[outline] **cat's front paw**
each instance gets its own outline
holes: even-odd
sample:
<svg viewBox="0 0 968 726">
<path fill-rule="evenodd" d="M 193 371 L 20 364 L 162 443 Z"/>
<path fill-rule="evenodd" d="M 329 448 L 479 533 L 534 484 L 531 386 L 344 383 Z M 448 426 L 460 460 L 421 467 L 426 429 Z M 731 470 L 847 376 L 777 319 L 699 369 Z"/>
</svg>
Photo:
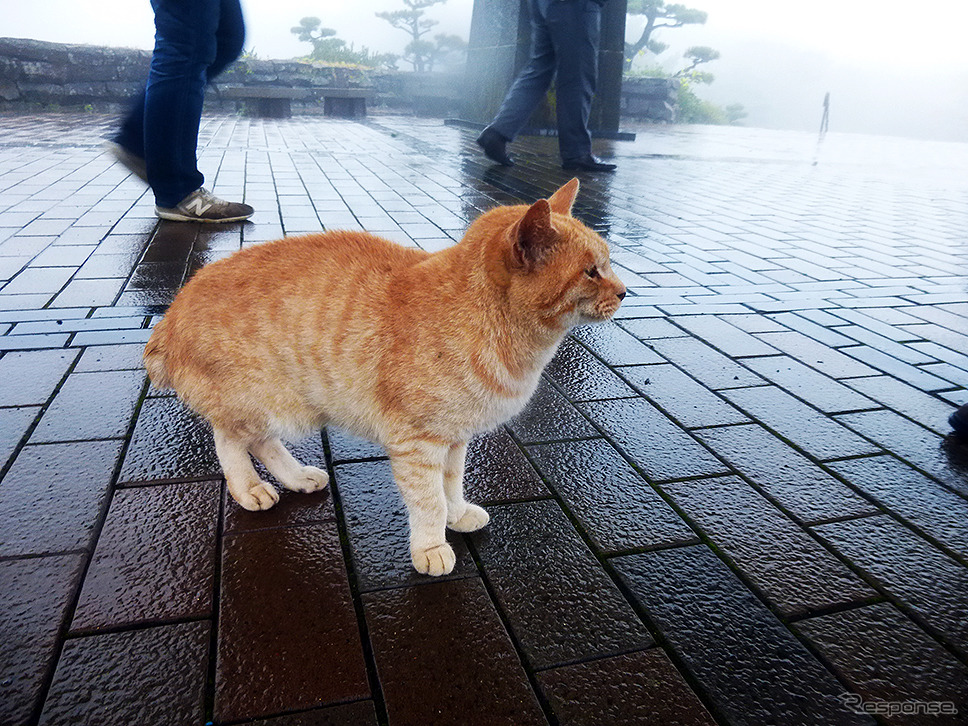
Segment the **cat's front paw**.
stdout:
<svg viewBox="0 0 968 726">
<path fill-rule="evenodd" d="M 460 518 L 453 522 L 448 523 L 448 528 L 454 531 L 461 532 L 471 532 L 479 530 L 488 524 L 490 518 L 488 513 L 482 508 L 473 504 L 466 504 L 466 509 Z"/>
<path fill-rule="evenodd" d="M 305 493 L 309 493 L 323 489 L 329 484 L 329 477 L 326 472 L 316 467 L 310 466 L 303 466 L 300 470 L 298 475 L 281 483 L 289 490 Z"/>
<path fill-rule="evenodd" d="M 413 564 L 418 573 L 434 576 L 449 574 L 455 566 L 456 556 L 451 546 L 446 543 L 428 548 L 417 548 L 411 550 Z"/>
<path fill-rule="evenodd" d="M 266 510 L 274 506 L 279 500 L 280 496 L 277 490 L 272 485 L 265 482 L 260 482 L 259 484 L 238 495 L 233 492 L 233 497 L 245 510 L 254 511 Z"/>
</svg>

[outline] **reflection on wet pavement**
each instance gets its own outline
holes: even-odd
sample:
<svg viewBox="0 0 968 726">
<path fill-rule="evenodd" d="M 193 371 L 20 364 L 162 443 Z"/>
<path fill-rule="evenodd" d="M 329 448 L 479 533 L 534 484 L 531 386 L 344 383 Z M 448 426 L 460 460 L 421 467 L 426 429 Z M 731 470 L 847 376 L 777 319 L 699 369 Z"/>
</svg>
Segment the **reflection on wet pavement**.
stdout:
<svg viewBox="0 0 968 726">
<path fill-rule="evenodd" d="M 417 575 L 408 563 L 405 514 L 382 449 L 334 429 L 297 444 L 297 455 L 330 471 L 332 488 L 309 496 L 286 491 L 270 512 L 245 512 L 227 497 L 209 431 L 175 399 L 147 387 L 139 356 L 152 327 L 188 276 L 239 248 L 281 236 L 336 228 L 363 229 L 433 252 L 456 242 L 471 219 L 495 204 L 533 202 L 567 181 L 552 138 L 516 140 L 517 167 L 491 167 L 480 155 L 473 132 L 432 119 L 374 116 L 360 122 L 305 117 L 276 121 L 210 116 L 203 120 L 200 164 L 215 194 L 255 205 L 252 223 L 215 228 L 156 221 L 150 194 L 99 148 L 112 118 L 0 116 L 0 723 L 271 724 L 833 724 L 874 723 L 856 703 L 960 712 L 917 723 L 957 723 L 968 711 L 968 445 L 948 434 L 947 414 L 968 399 L 968 145 L 829 134 L 820 149 L 812 135 L 736 128 L 643 127 L 634 142 L 596 142 L 596 153 L 619 164 L 615 175 L 585 175 L 574 213 L 605 236 L 629 294 L 614 323 L 575 331 L 550 365 L 532 405 L 508 426 L 471 444 L 466 477 L 468 496 L 490 510 L 491 526 L 470 536 L 449 533 L 459 559 L 453 575 L 437 580 Z"/>
</svg>

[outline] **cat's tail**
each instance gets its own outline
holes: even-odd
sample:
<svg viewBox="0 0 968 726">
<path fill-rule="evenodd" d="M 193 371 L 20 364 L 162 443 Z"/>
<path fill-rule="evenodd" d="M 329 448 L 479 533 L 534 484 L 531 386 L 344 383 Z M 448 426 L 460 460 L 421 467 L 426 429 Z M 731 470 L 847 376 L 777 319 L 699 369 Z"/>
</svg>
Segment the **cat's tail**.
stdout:
<svg viewBox="0 0 968 726">
<path fill-rule="evenodd" d="M 167 321 L 163 318 L 155 327 L 145 348 L 143 359 L 149 377 L 153 385 L 162 390 L 170 388 L 172 384 L 166 364 L 166 358 L 165 345 L 167 341 Z"/>
</svg>

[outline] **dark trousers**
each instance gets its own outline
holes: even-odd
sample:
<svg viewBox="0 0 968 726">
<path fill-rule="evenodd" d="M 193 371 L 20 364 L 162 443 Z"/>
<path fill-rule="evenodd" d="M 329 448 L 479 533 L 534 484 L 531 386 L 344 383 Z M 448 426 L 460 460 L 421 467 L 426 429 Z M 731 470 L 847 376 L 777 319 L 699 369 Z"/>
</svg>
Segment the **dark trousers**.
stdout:
<svg viewBox="0 0 968 726">
<path fill-rule="evenodd" d="M 591 154 L 591 138 L 588 129 L 588 120 L 597 80 L 597 64 L 601 22 L 601 5 L 593 0 L 530 0 L 532 39 L 530 59 L 511 86 L 497 115 L 490 126 L 507 139 L 512 139 L 521 131 L 555 78 L 556 84 L 556 108 L 560 155 L 565 161 Z"/>
<path fill-rule="evenodd" d="M 148 179 L 158 206 L 172 208 L 203 184 L 204 178 L 197 168 L 197 140 L 206 83 L 214 78 L 240 55 L 244 41 L 244 24 L 239 0 L 150 0 L 155 16 L 155 45 L 146 87 L 141 97 L 135 99 L 115 141 L 132 153 L 145 159 Z"/>
</svg>

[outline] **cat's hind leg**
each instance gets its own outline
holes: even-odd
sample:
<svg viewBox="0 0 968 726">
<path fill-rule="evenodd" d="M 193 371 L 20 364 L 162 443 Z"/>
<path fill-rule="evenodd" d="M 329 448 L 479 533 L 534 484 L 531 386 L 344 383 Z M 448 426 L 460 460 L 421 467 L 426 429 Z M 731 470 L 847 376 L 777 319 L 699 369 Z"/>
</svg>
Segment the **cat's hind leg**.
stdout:
<svg viewBox="0 0 968 726">
<path fill-rule="evenodd" d="M 467 442 L 452 445 L 448 452 L 444 469 L 444 490 L 447 503 L 447 527 L 457 532 L 472 532 L 482 528 L 489 522 L 489 515 L 483 508 L 465 501 L 463 493 L 463 480 L 466 462 Z"/>
<path fill-rule="evenodd" d="M 410 530 L 410 547 L 413 565 L 418 572 L 435 576 L 449 574 L 454 568 L 456 556 L 451 546 L 445 539 L 445 530 L 447 519 L 447 505 L 443 485 L 443 471 L 449 444 L 425 437 L 418 437 L 411 439 L 398 441 L 386 446 L 395 480 L 408 511 Z"/>
<path fill-rule="evenodd" d="M 224 473 L 229 493 L 243 508 L 253 511 L 269 509 L 279 501 L 279 494 L 271 484 L 261 480 L 254 468 L 250 458 L 247 443 L 244 438 L 220 428 L 214 428 L 214 435 L 216 452 Z"/>
<path fill-rule="evenodd" d="M 271 438 L 251 444 L 249 449 L 266 467 L 273 476 L 286 488 L 293 491 L 308 493 L 320 490 L 326 487 L 329 482 L 329 475 L 324 471 L 316 467 L 303 465 L 293 457 L 279 438 Z"/>
</svg>

